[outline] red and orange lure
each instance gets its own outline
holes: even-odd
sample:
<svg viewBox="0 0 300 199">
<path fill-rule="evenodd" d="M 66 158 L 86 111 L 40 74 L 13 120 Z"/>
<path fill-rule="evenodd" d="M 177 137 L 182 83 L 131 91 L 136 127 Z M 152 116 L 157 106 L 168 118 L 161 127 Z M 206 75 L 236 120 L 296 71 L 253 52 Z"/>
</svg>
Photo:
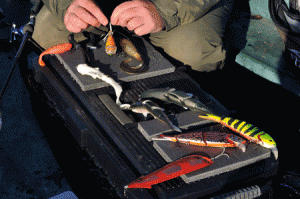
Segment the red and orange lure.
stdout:
<svg viewBox="0 0 300 199">
<path fill-rule="evenodd" d="M 174 135 L 160 135 L 154 138 L 151 139 L 153 140 L 164 141 L 168 141 L 182 143 L 188 145 L 200 146 L 207 147 L 237 147 L 243 151 L 244 153 L 246 150 L 246 146 L 243 144 L 247 142 L 243 139 L 235 135 L 221 132 L 208 132 L 194 131 L 196 132 L 182 133 L 184 134 Z"/>
<path fill-rule="evenodd" d="M 43 56 L 45 55 L 52 54 L 50 55 L 55 54 L 60 54 L 68 51 L 72 48 L 72 44 L 68 43 L 63 43 L 65 44 L 59 44 L 61 45 L 54 46 L 46 50 L 40 54 L 39 59 L 39 65 L 41 66 L 45 66 L 45 64 L 42 59 Z"/>
<path fill-rule="evenodd" d="M 222 153 L 212 158 L 205 157 L 200 155 L 190 155 L 186 156 L 174 161 L 151 173 L 145 176 L 142 176 L 132 182 L 124 187 L 124 197 L 126 194 L 126 192 L 128 188 L 144 188 L 151 189 L 153 185 L 167 181 L 188 173 L 207 167 L 213 164 L 215 160 L 224 155 L 226 155 L 229 159 L 229 155 L 225 153 L 225 149 L 224 147 Z"/>
<path fill-rule="evenodd" d="M 111 23 L 110 24 L 110 31 L 109 31 L 107 36 L 105 37 L 107 37 L 105 51 L 107 52 L 105 53 L 109 55 L 113 55 L 115 54 L 117 50 L 117 45 L 116 47 L 115 41 L 113 37 L 113 35 Z"/>
<path fill-rule="evenodd" d="M 151 189 L 153 185 L 172 179 L 177 177 L 203 168 L 212 165 L 213 163 L 212 159 L 199 155 L 189 155 L 173 162 L 145 176 L 142 176 L 136 180 L 125 186 L 125 190 L 129 188 L 144 188 Z"/>
</svg>

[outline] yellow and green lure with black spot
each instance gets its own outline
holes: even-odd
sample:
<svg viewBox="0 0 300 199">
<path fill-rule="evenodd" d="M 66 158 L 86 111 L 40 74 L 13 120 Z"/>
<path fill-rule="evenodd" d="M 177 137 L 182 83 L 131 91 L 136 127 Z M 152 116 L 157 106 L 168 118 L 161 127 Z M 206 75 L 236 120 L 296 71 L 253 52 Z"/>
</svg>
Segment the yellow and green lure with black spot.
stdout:
<svg viewBox="0 0 300 199">
<path fill-rule="evenodd" d="M 219 123 L 227 127 L 237 133 L 251 142 L 253 142 L 271 150 L 274 155 L 275 159 L 279 158 L 278 157 L 278 152 L 275 141 L 274 140 L 271 136 L 251 124 L 245 122 L 237 119 L 234 119 L 230 117 L 223 117 L 212 114 L 207 114 L 205 115 L 199 115 L 200 118 L 211 120 Z"/>
</svg>

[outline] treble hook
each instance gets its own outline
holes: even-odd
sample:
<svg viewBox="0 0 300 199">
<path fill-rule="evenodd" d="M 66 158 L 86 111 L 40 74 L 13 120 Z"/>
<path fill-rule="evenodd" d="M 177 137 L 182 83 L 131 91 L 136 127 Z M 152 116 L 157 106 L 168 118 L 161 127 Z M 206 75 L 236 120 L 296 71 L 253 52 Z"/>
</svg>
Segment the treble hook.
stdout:
<svg viewBox="0 0 300 199">
<path fill-rule="evenodd" d="M 104 38 L 103 37 L 102 41 L 105 41 L 108 37 L 110 34 L 111 33 L 113 35 L 112 27 L 111 22 L 109 23 L 110 29 L 109 31 Z"/>
<path fill-rule="evenodd" d="M 218 155 L 210 159 L 213 160 L 214 160 L 224 155 L 225 155 L 229 158 L 228 159 L 230 158 L 228 154 L 224 153 L 225 151 L 225 147 L 221 147 L 223 148 L 223 152 L 222 150 L 221 154 Z"/>
</svg>

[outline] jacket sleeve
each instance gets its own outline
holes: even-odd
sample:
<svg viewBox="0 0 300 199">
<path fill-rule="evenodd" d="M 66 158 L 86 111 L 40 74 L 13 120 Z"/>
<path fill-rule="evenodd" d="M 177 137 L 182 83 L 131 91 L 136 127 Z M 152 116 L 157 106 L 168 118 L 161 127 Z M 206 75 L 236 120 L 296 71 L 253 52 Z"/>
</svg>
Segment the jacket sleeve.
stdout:
<svg viewBox="0 0 300 199">
<path fill-rule="evenodd" d="M 150 0 L 156 7 L 164 20 L 165 24 L 166 31 L 167 31 L 179 25 L 182 25 L 190 23 L 195 21 L 202 17 L 204 15 L 215 5 L 222 0 Z"/>
<path fill-rule="evenodd" d="M 48 8 L 51 13 L 55 15 L 62 21 L 63 21 L 64 17 L 64 15 L 68 7 L 69 7 L 73 0 L 43 0 L 44 5 Z"/>
</svg>

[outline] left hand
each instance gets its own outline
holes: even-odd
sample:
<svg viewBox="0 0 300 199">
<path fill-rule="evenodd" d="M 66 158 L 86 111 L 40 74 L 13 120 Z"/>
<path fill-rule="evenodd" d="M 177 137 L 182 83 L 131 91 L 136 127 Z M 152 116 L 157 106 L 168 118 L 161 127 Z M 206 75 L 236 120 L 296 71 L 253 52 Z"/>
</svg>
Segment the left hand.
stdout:
<svg viewBox="0 0 300 199">
<path fill-rule="evenodd" d="M 127 1 L 117 6 L 114 10 L 111 16 L 111 25 L 118 25 L 123 27 L 127 27 L 128 30 L 133 31 L 140 36 L 150 33 L 156 33 L 161 31 L 164 27 L 164 21 L 153 3 L 147 0 L 134 0 L 130 1 Z"/>
<path fill-rule="evenodd" d="M 99 26 L 103 24 L 105 27 L 108 23 L 108 20 L 99 7 L 91 0 L 73 0 L 69 7 L 68 8 L 65 13 L 64 20 L 65 25 L 67 29 L 71 32 L 77 33 L 87 28 L 91 25 L 97 27 L 101 27 Z"/>
</svg>

